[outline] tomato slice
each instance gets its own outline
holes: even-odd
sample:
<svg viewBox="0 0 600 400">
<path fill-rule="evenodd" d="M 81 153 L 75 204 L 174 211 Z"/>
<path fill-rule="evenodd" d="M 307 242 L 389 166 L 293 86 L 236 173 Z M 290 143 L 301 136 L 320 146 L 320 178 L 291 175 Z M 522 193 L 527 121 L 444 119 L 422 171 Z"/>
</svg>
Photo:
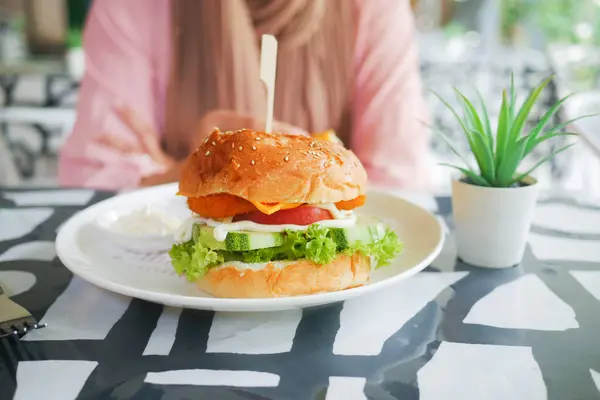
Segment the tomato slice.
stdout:
<svg viewBox="0 0 600 400">
<path fill-rule="evenodd" d="M 317 207 L 305 206 L 295 208 L 291 209 L 281 210 L 270 215 L 265 214 L 259 211 L 242 214 L 238 215 L 233 218 L 233 222 L 240 221 L 250 221 L 261 224 L 270 225 L 282 225 L 286 224 L 301 225 L 309 225 L 319 221 L 333 219 L 331 213 L 328 211 Z"/>
</svg>

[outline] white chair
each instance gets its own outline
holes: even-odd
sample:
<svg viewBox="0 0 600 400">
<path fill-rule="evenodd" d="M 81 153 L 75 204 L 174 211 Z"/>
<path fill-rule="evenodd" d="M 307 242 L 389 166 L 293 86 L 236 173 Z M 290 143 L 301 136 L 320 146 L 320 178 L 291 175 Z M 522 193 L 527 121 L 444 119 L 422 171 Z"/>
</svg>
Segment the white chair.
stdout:
<svg viewBox="0 0 600 400">
<path fill-rule="evenodd" d="M 47 128 L 58 128 L 58 132 L 56 136 L 61 140 L 70 132 L 75 121 L 76 112 L 74 109 L 60 108 L 46 108 L 13 106 L 0 109 L 0 127 L 6 127 L 12 124 L 18 124 L 29 125 L 42 131 L 41 139 L 42 141 L 40 153 L 26 143 L 15 138 L 4 134 L 3 139 L 5 151 L 2 157 L 11 160 L 23 177 L 30 177 L 34 175 L 36 160 L 41 155 L 45 155 L 50 154 L 50 142 L 51 136 Z"/>
<path fill-rule="evenodd" d="M 12 153 L 9 149 L 3 135 L 0 135 L 0 186 L 15 186 L 19 184 L 21 180 L 20 175 L 14 161 Z"/>
</svg>

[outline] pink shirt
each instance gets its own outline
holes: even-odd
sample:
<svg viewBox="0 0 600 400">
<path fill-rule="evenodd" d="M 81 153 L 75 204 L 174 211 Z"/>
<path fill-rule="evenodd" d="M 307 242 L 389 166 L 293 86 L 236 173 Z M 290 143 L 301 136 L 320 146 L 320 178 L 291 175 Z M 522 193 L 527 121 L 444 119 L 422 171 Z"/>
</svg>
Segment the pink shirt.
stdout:
<svg viewBox="0 0 600 400">
<path fill-rule="evenodd" d="M 94 136 L 106 133 L 115 134 L 135 142 L 136 136 L 120 123 L 113 110 L 118 103 L 134 106 L 139 116 L 152 124 L 156 132 L 163 132 L 170 57 L 170 23 L 169 0 L 104 0 L 94 2 L 85 31 L 86 72 L 81 84 L 75 125 L 60 153 L 59 184 L 66 186 L 80 186 L 113 190 L 135 187 L 141 178 L 162 171 L 147 157 L 125 155 L 116 150 L 102 148 L 94 143 Z M 354 60 L 355 74 L 354 83 L 352 149 L 363 163 L 372 183 L 400 188 L 422 188 L 431 184 L 431 166 L 428 147 L 429 133 L 420 121 L 426 118 L 426 111 L 419 74 L 419 64 L 412 10 L 408 0 L 356 0 L 358 13 L 357 36 Z"/>
</svg>

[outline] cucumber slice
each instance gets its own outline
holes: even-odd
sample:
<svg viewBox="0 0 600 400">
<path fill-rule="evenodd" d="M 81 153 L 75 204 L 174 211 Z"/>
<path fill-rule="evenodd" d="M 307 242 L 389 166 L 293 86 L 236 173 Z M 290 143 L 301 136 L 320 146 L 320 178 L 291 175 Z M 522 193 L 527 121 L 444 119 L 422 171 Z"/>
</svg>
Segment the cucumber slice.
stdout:
<svg viewBox="0 0 600 400">
<path fill-rule="evenodd" d="M 338 250 L 343 250 L 351 246 L 351 244 L 355 242 L 360 241 L 365 244 L 369 244 L 373 242 L 371 232 L 371 228 L 368 226 L 362 226 L 358 225 L 351 228 L 335 228 L 331 230 L 331 237 L 336 244 Z"/>
<path fill-rule="evenodd" d="M 367 225 L 357 224 L 356 226 L 349 228 L 340 228 L 330 229 L 331 237 L 336 244 L 338 250 L 343 250 L 349 247 L 353 243 L 359 241 L 365 244 L 370 244 L 379 240 L 385 233 L 385 229 L 381 223 L 377 223 L 372 225 Z"/>
<path fill-rule="evenodd" d="M 214 236 L 212 227 L 196 225 L 197 233 L 195 228 L 194 240 L 200 242 L 206 246 L 213 249 L 219 249 L 231 251 L 245 251 L 263 248 L 276 247 L 284 243 L 284 233 L 258 232 L 229 232 L 223 242 L 217 241 Z"/>
<path fill-rule="evenodd" d="M 200 243 L 207 247 L 211 249 L 226 250 L 226 243 L 218 241 L 214 238 L 213 228 L 207 226 L 195 225 L 193 232 L 193 238 L 194 242 Z"/>
<path fill-rule="evenodd" d="M 229 232 L 225 241 L 227 249 L 231 251 L 244 251 L 263 248 L 267 248 L 280 246 L 285 242 L 284 234 L 280 233 L 262 232 Z"/>
</svg>

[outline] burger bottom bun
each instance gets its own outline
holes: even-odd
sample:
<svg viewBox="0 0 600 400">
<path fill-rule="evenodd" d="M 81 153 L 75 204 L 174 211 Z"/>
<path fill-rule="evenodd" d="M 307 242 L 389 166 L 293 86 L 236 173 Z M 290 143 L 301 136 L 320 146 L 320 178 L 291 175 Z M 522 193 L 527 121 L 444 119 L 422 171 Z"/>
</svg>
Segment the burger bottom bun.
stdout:
<svg viewBox="0 0 600 400">
<path fill-rule="evenodd" d="M 319 265 L 305 259 L 291 262 L 270 262 L 265 264 L 264 268 L 245 268 L 240 263 L 224 264 L 216 268 L 211 269 L 203 278 L 196 281 L 197 286 L 202 290 L 216 297 L 223 298 L 268 298 L 285 297 L 343 290 L 349 288 L 363 285 L 369 281 L 371 269 L 371 262 L 369 258 L 357 252 L 353 255 L 339 255 L 328 265 Z"/>
</svg>

